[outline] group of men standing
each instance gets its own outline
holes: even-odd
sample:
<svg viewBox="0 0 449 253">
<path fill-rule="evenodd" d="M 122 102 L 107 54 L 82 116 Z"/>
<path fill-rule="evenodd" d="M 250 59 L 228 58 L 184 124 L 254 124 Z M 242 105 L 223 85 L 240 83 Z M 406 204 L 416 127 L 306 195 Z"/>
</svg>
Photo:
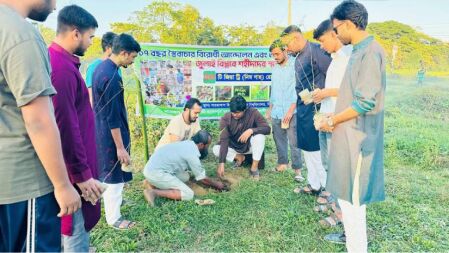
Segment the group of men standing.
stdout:
<svg viewBox="0 0 449 253">
<path fill-rule="evenodd" d="M 123 169 L 130 164 L 130 136 L 120 68 L 132 64 L 140 49 L 139 45 L 130 35 L 106 33 L 102 41 L 104 56 L 89 67 L 86 84 L 79 71 L 80 59 L 92 42 L 98 23 L 91 14 L 79 6 L 69 5 L 59 12 L 56 37 L 48 50 L 40 34 L 25 18 L 44 21 L 55 7 L 55 1 L 33 0 L 20 1 L 0 0 L 0 112 L 0 157 L 4 161 L 0 168 L 0 251 L 61 251 L 61 237 L 64 251 L 89 251 L 89 232 L 97 223 L 101 217 L 100 198 L 103 197 L 106 220 L 109 225 L 117 229 L 131 229 L 135 223 L 122 217 L 120 212 L 124 184 L 132 179 L 132 174 Z M 249 175 L 257 181 L 260 177 L 260 170 L 264 165 L 266 135 L 273 133 L 278 156 L 276 171 L 285 171 L 288 166 L 288 146 L 290 146 L 292 165 L 296 181 L 303 182 L 301 150 L 307 169 L 307 186 L 295 189 L 296 193 L 312 194 L 318 196 L 318 212 L 332 207 L 336 216 L 327 217 L 322 223 L 332 226 L 342 222 L 346 232 L 342 235 L 326 237 L 333 241 L 344 241 L 349 252 L 367 251 L 366 218 L 366 204 L 384 200 L 383 157 L 383 133 L 385 78 L 385 58 L 383 48 L 365 31 L 368 20 L 368 13 L 363 5 L 353 0 L 346 0 L 336 7 L 329 20 L 323 21 L 314 32 L 314 37 L 321 45 L 307 41 L 298 27 L 289 25 L 269 49 L 278 65 L 273 68 L 270 106 L 264 118 L 258 110 L 249 107 L 242 96 L 234 96 L 230 102 L 230 111 L 221 118 L 219 142 L 211 149 L 218 158 L 217 175 L 224 178 L 226 161 L 233 162 L 235 167 L 250 164 Z M 145 199 L 154 206 L 156 196 L 177 200 L 192 200 L 194 193 L 186 184 L 192 174 L 195 180 L 221 191 L 228 190 L 224 183 L 208 178 L 200 160 L 207 156 L 213 137 L 206 131 L 201 129 L 198 119 L 202 106 L 199 100 L 192 98 L 186 104 L 182 113 L 171 120 L 144 170 L 144 175 L 153 188 L 144 191 Z"/>
<path fill-rule="evenodd" d="M 367 252 L 366 215 L 366 204 L 384 200 L 383 149 L 384 100 L 386 82 L 384 49 L 366 31 L 368 20 L 368 13 L 363 5 L 353 0 L 346 0 L 336 7 L 329 19 L 322 22 L 314 32 L 314 38 L 320 42 L 321 46 L 306 40 L 297 26 L 288 26 L 281 36 L 281 43 L 275 41 L 270 49 L 280 67 L 288 68 L 288 60 L 294 61 L 295 87 L 298 97 L 296 105 L 296 122 L 289 127 L 296 127 L 297 147 L 303 150 L 305 163 L 308 170 L 307 187 L 295 189 L 295 192 L 313 194 L 319 196 L 317 201 L 320 205 L 315 208 L 316 211 L 333 210 L 334 214 L 319 223 L 332 226 L 343 222 L 345 232 L 341 234 L 331 234 L 325 238 L 335 242 L 345 242 L 349 252 Z M 281 100 L 272 98 L 270 108 L 281 108 L 285 113 L 278 118 L 274 117 L 273 128 L 279 125 L 279 118 L 288 119 L 294 107 L 288 94 Z M 273 71 L 272 97 L 285 89 L 285 74 L 281 78 Z M 278 152 L 285 149 L 285 137 L 279 138 L 274 131 L 274 137 Z M 282 168 L 285 158 L 285 151 L 278 161 L 278 168 Z M 285 50 L 295 56 L 291 59 L 286 57 Z M 292 146 L 292 157 L 297 151 Z M 292 137 L 289 141 L 294 143 L 296 138 Z"/>
<path fill-rule="evenodd" d="M 58 252 L 62 249 L 67 252 L 89 252 L 89 233 L 101 217 L 100 197 L 104 198 L 104 207 L 108 224 L 117 229 L 131 228 L 134 223 L 123 218 L 120 213 L 121 196 L 124 183 L 132 179 L 131 173 L 122 171 L 121 167 L 130 164 L 130 137 L 121 76 L 119 68 L 131 65 L 141 48 L 131 35 L 108 33 L 103 42 L 104 56 L 90 72 L 89 91 L 79 70 L 80 58 L 91 45 L 98 24 L 94 16 L 79 6 L 69 5 L 59 11 L 56 36 L 48 49 L 37 29 L 24 18 L 43 22 L 55 8 L 56 1 L 40 0 L 14 1 L 1 0 L 0 5 L 0 39 L 1 43 L 0 82 L 0 155 L 5 162 L 0 166 L 2 177 L 0 185 L 0 251 L 21 252 Z"/>
</svg>

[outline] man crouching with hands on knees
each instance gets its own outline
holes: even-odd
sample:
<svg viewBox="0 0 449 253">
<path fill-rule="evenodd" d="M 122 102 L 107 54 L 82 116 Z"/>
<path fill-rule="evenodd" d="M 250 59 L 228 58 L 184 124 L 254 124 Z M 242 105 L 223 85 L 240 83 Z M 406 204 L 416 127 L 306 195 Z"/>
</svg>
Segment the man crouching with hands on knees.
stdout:
<svg viewBox="0 0 449 253">
<path fill-rule="evenodd" d="M 212 139 L 210 134 L 206 130 L 201 130 L 189 140 L 168 144 L 156 150 L 146 165 L 144 170 L 144 174 L 149 183 L 158 189 L 148 189 L 144 191 L 145 198 L 152 207 L 156 197 L 163 197 L 175 200 L 192 200 L 194 196 L 193 190 L 184 183 L 190 180 L 191 173 L 195 178 L 195 180 L 221 191 L 228 189 L 223 183 L 209 179 L 206 174 L 200 160 L 206 158 L 208 151 L 207 151 Z"/>
</svg>

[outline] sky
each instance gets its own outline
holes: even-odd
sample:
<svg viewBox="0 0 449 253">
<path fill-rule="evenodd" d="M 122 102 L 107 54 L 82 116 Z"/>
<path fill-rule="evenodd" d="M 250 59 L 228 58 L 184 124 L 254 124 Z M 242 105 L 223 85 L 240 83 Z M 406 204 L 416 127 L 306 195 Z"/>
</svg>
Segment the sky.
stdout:
<svg viewBox="0 0 449 253">
<path fill-rule="evenodd" d="M 393 20 L 407 24 L 433 37 L 449 42 L 449 0 L 361 0 L 369 12 L 369 22 L 379 22 Z M 189 4 L 197 8 L 203 17 L 210 17 L 217 25 L 231 25 L 246 24 L 261 28 L 271 21 L 280 26 L 287 26 L 288 0 L 172 0 L 184 4 Z M 50 15 L 44 25 L 56 29 L 56 19 L 58 10 L 69 4 L 76 4 L 91 12 L 97 19 L 100 25 L 96 35 L 100 36 L 110 29 L 109 24 L 115 22 L 125 22 L 136 11 L 141 9 L 152 2 L 151 0 L 57 0 L 57 11 Z M 321 21 L 328 18 L 334 7 L 342 1 L 336 0 L 292 0 L 292 24 L 303 24 L 304 31 L 315 28 Z"/>
</svg>

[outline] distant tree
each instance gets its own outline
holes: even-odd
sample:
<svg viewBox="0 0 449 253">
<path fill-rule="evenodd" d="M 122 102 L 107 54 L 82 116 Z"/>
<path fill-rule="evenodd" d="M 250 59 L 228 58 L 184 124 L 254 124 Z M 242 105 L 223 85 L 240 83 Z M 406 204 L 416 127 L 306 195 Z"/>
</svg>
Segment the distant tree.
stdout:
<svg viewBox="0 0 449 253">
<path fill-rule="evenodd" d="M 262 40 L 260 35 L 255 27 L 245 24 L 241 24 L 243 25 L 231 26 L 225 26 L 225 29 L 227 40 L 231 43 L 228 45 L 233 46 L 251 46 L 260 45 L 262 44 Z"/>
<path fill-rule="evenodd" d="M 110 25 L 113 32 L 118 33 L 116 34 L 126 33 L 132 35 L 137 41 L 142 42 L 154 42 L 153 37 L 152 39 L 152 34 L 146 31 L 146 30 L 143 26 L 133 23 L 119 22 L 115 22 Z"/>
<path fill-rule="evenodd" d="M 261 33 L 261 45 L 267 46 L 271 45 L 272 42 L 277 39 L 284 29 L 286 27 L 282 26 L 278 26 L 273 22 L 269 22 Z"/>
<path fill-rule="evenodd" d="M 113 31 L 119 33 L 126 32 L 131 34 L 136 37 L 139 42 L 152 42 L 174 44 L 226 45 L 228 43 L 225 39 L 223 28 L 215 25 L 210 18 L 203 18 L 195 7 L 188 5 L 182 5 L 178 3 L 161 1 L 154 1 L 142 10 L 135 12 L 128 22 L 113 23 L 111 26 Z"/>
<path fill-rule="evenodd" d="M 209 18 L 201 16 L 200 12 L 193 6 L 174 2 L 157 0 L 152 2 L 140 11 L 134 13 L 127 22 L 119 22 L 111 24 L 112 30 L 117 33 L 125 32 L 131 34 L 140 42 L 148 42 L 174 44 L 207 45 L 220 46 L 268 46 L 277 38 L 285 27 L 279 26 L 272 22 L 261 28 L 257 28 L 247 24 L 242 24 L 233 26 L 217 25 Z M 394 21 L 369 24 L 368 29 L 383 47 L 387 55 L 387 61 L 391 62 L 394 44 L 398 46 L 395 55 L 395 71 L 401 71 L 405 73 L 414 73 L 419 66 L 419 60 L 423 61 L 428 71 L 437 71 L 446 72 L 449 68 L 449 45 L 422 33 L 407 25 Z M 47 28 L 41 28 L 47 44 L 54 38 L 54 32 Z M 98 41 L 95 41 L 93 46 L 87 53 L 86 57 L 91 57 L 99 53 Z M 305 30 L 304 34 L 305 38 L 313 42 L 312 30 Z M 387 64 L 389 69 L 391 64 Z"/>
<path fill-rule="evenodd" d="M 102 53 L 101 41 L 102 33 L 101 35 L 99 34 L 93 39 L 93 43 L 88 49 L 85 53 L 83 59 L 89 61 L 95 58 L 97 58 L 101 56 L 103 52 Z"/>
<path fill-rule="evenodd" d="M 208 18 L 204 18 L 200 28 L 200 34 L 198 35 L 197 42 L 196 44 L 201 45 L 221 46 L 225 46 L 230 44 L 229 43 L 225 38 L 224 30 L 223 27 L 219 26 L 215 26 L 212 20 Z"/>
<path fill-rule="evenodd" d="M 37 27 L 39 31 L 44 39 L 45 43 L 48 45 L 50 45 L 52 41 L 53 41 L 56 36 L 56 32 L 52 29 L 45 26 L 39 23 Z"/>
</svg>

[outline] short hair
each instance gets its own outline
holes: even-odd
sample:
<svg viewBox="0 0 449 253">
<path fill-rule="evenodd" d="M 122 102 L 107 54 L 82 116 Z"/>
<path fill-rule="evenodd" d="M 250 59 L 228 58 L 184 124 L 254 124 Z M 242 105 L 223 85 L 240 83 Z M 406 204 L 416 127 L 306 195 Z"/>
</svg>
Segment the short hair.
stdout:
<svg viewBox="0 0 449 253">
<path fill-rule="evenodd" d="M 195 104 L 196 104 L 201 107 L 202 105 L 202 104 L 199 99 L 195 98 L 191 98 L 185 103 L 184 108 L 184 112 L 187 109 L 192 109 Z"/>
<path fill-rule="evenodd" d="M 333 25 L 331 21 L 331 20 L 327 19 L 329 20 L 325 20 L 319 24 L 319 26 L 314 30 L 313 34 L 313 38 L 316 40 L 317 40 L 327 32 L 332 31 L 333 31 Z"/>
<path fill-rule="evenodd" d="M 365 30 L 367 26 L 368 22 L 368 13 L 366 9 L 362 4 L 357 2 L 353 0 L 345 0 L 335 8 L 333 12 L 330 17 L 330 21 L 335 19 L 343 21 L 344 20 L 348 20 L 352 22 L 355 26 L 361 30 Z"/>
<path fill-rule="evenodd" d="M 281 33 L 281 37 L 284 37 L 285 36 L 293 33 L 296 32 L 302 33 L 301 29 L 297 26 L 295 25 L 291 25 L 284 29 L 285 30 Z"/>
<path fill-rule="evenodd" d="M 118 35 L 112 32 L 106 32 L 102 37 L 101 44 L 103 52 L 105 52 L 108 48 L 112 48 L 113 45 L 113 41 L 117 36 Z"/>
<path fill-rule="evenodd" d="M 98 23 L 94 16 L 84 9 L 76 5 L 70 5 L 61 9 L 58 15 L 57 20 L 57 34 L 63 33 L 67 31 L 72 31 L 76 29 L 83 33 L 87 30 L 94 29 L 98 28 Z"/>
<path fill-rule="evenodd" d="M 277 40 L 273 41 L 274 42 L 270 45 L 269 52 L 271 52 L 276 48 L 278 48 L 282 50 L 283 52 L 285 49 L 285 48 L 280 39 L 275 39 Z"/>
<path fill-rule="evenodd" d="M 238 95 L 231 98 L 230 103 L 230 111 L 233 112 L 243 112 L 247 107 L 247 103 L 245 99 L 245 98 L 240 95 Z"/>
<path fill-rule="evenodd" d="M 200 143 L 204 144 L 208 144 L 209 142 L 212 138 L 211 134 L 205 130 L 201 130 L 196 133 L 196 134 L 192 136 L 191 140 L 196 144 L 200 144 Z"/>
<path fill-rule="evenodd" d="M 113 46 L 112 50 L 113 54 L 117 55 L 121 53 L 120 52 L 124 51 L 128 53 L 134 52 L 138 52 L 137 53 L 141 51 L 141 48 L 139 44 L 132 36 L 128 34 L 122 33 L 114 38 L 113 42 Z"/>
</svg>

